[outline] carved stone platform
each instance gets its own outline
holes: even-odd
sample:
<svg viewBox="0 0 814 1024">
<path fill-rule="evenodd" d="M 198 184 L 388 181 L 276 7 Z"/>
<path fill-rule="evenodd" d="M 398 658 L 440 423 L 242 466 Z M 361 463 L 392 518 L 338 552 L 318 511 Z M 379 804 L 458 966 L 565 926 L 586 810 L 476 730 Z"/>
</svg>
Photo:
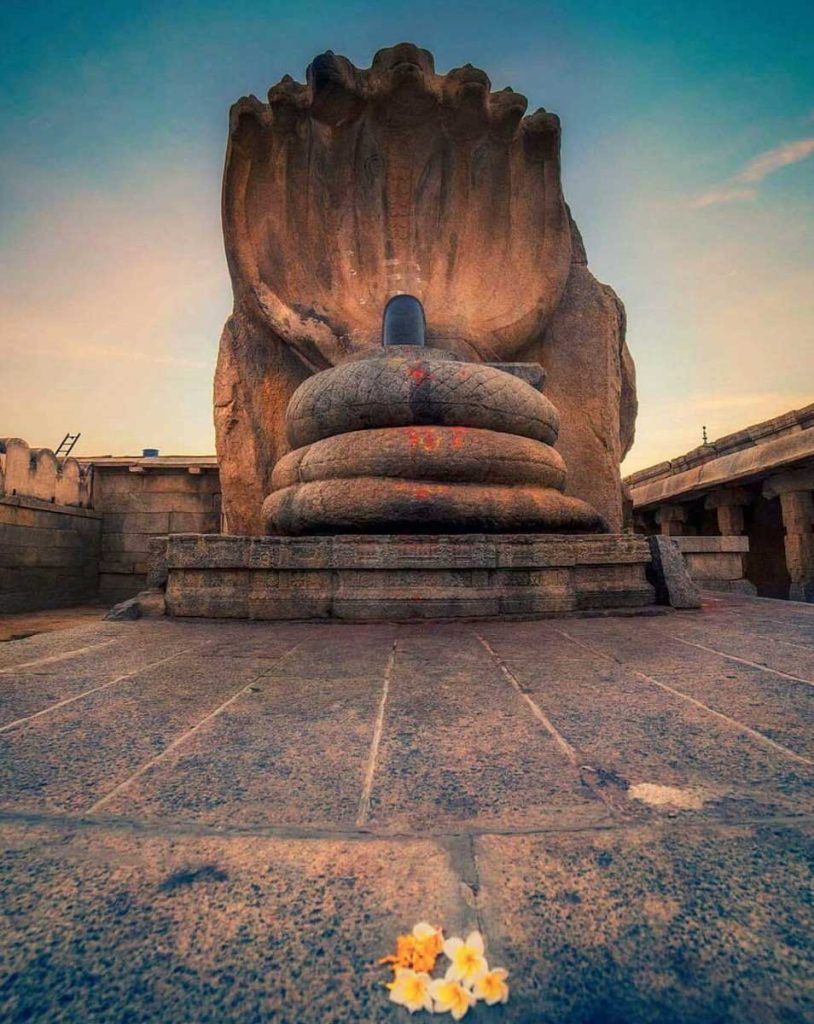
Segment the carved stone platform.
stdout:
<svg viewBox="0 0 814 1024">
<path fill-rule="evenodd" d="M 336 619 L 350 621 L 388 621 L 520 617 L 542 617 L 578 611 L 617 609 L 644 609 L 654 604 L 654 592 L 645 575 L 650 556 L 647 538 L 631 535 L 486 535 L 482 534 L 427 536 L 382 535 L 290 538 L 179 534 L 166 539 L 167 609 L 169 615 L 266 620 L 293 619 Z"/>
</svg>

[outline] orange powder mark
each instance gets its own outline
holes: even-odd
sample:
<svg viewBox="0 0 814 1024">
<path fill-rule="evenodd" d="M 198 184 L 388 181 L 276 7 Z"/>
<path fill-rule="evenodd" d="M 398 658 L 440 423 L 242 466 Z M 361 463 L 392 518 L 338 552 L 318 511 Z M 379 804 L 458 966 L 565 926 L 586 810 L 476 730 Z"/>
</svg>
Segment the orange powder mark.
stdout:
<svg viewBox="0 0 814 1024">
<path fill-rule="evenodd" d="M 408 442 L 411 449 L 415 450 L 419 449 L 430 453 L 438 451 L 441 446 L 441 438 L 438 432 L 432 428 L 421 429 L 413 427 L 408 429 Z"/>
<path fill-rule="evenodd" d="M 420 384 L 432 379 L 432 375 L 428 368 L 419 364 L 410 368 L 408 376 L 415 383 Z"/>
</svg>

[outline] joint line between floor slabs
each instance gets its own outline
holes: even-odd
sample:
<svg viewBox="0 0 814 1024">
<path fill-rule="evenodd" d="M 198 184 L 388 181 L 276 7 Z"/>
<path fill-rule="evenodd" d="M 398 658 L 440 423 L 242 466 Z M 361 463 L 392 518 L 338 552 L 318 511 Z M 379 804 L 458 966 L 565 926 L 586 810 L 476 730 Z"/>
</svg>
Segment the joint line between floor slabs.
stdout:
<svg viewBox="0 0 814 1024">
<path fill-rule="evenodd" d="M 809 644 L 782 639 L 778 637 L 774 637 L 763 634 L 751 633 L 751 636 L 757 638 L 771 641 L 804 650 L 814 654 L 814 643 Z"/>
<path fill-rule="evenodd" d="M 747 725 L 720 712 L 693 697 L 662 682 L 634 668 L 622 660 L 590 646 L 552 625 L 552 629 L 577 646 L 597 656 L 619 665 L 637 677 L 685 701 L 714 716 L 736 730 L 744 733 L 759 742 L 770 747 L 789 758 L 810 767 L 814 767 L 814 760 L 797 753 Z"/>
<path fill-rule="evenodd" d="M 40 717 L 53 712 L 61 708 L 88 696 L 106 689 L 116 684 L 135 677 L 149 670 L 190 652 L 204 645 L 200 644 L 180 651 L 135 670 L 117 677 L 107 682 L 55 703 L 39 711 L 6 724 L 0 727 L 0 734 L 24 725 Z"/>
<path fill-rule="evenodd" d="M 357 828 L 366 825 L 369 815 L 372 792 L 383 728 L 386 707 L 397 650 L 397 641 L 393 641 L 385 670 L 382 691 L 376 717 L 370 751 L 362 791 L 360 798 L 356 822 Z"/>
<path fill-rule="evenodd" d="M 98 650 L 102 648 L 121 641 L 122 637 L 116 637 L 98 644 L 89 645 L 60 654 L 48 656 L 10 666 L 0 667 L 0 675 L 12 674 L 20 670 L 58 662 L 90 652 Z"/>
<path fill-rule="evenodd" d="M 731 654 L 703 644 L 684 639 L 671 634 L 671 639 L 684 644 L 716 655 L 759 670 L 771 673 L 790 680 L 814 686 L 814 680 L 798 676 L 757 663 Z"/>
<path fill-rule="evenodd" d="M 508 680 L 511 686 L 528 705 L 533 714 L 551 736 L 569 761 L 574 767 L 578 768 L 580 760 L 576 750 L 570 743 L 556 728 L 548 717 L 532 698 L 524 691 L 519 682 L 503 660 L 497 654 L 485 638 L 480 635 L 476 630 L 472 630 L 475 636 Z"/>
<path fill-rule="evenodd" d="M 174 740 L 157 755 L 139 767 L 136 771 L 98 800 L 83 813 L 88 814 L 93 814 L 124 790 L 153 767 L 165 757 L 176 749 L 205 725 L 220 714 L 253 686 L 305 642 L 304 640 L 294 645 L 281 655 L 269 666 L 243 686 L 227 700 Z"/>
<path fill-rule="evenodd" d="M 565 835 L 647 829 L 662 836 L 669 829 L 713 832 L 751 827 L 781 827 L 804 828 L 814 826 L 814 814 L 753 816 L 723 819 L 692 816 L 661 817 L 648 821 L 621 818 L 586 821 L 570 825 L 496 826 L 455 830 L 431 829 L 424 831 L 394 831 L 388 828 L 324 828 L 306 825 L 264 825 L 227 827 L 180 819 L 135 819 L 118 816 L 89 818 L 84 816 L 23 811 L 0 810 L 0 835 L 4 826 L 40 826 L 69 830 L 73 832 L 107 830 L 168 837 L 209 837 L 240 840 L 250 837 L 290 840 L 333 840 L 398 842 L 467 840 L 496 837 Z"/>
<path fill-rule="evenodd" d="M 776 636 L 772 636 L 765 634 L 755 633 L 749 629 L 749 638 L 766 640 L 804 650 L 810 653 L 814 654 L 814 642 L 808 644 L 803 642 L 786 640 Z M 720 632 L 727 633 L 732 633 L 731 629 L 720 623 L 715 623 L 713 627 Z M 675 639 L 681 639 L 676 636 Z"/>
</svg>

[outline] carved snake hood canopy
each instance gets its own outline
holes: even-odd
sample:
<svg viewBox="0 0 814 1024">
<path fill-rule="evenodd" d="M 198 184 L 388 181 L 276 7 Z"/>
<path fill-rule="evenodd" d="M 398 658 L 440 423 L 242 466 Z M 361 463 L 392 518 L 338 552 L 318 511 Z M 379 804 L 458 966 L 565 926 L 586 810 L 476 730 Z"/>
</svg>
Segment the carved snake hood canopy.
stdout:
<svg viewBox="0 0 814 1024">
<path fill-rule="evenodd" d="M 509 359 L 540 334 L 563 293 L 571 259 L 569 221 L 560 183 L 559 119 L 541 110 L 525 118 L 526 98 L 508 88 L 494 93 L 486 73 L 469 65 L 436 75 L 432 54 L 407 43 L 378 51 L 369 70 L 329 51 L 314 59 L 303 85 L 286 76 L 269 91 L 267 104 L 248 96 L 232 106 L 223 195 L 224 232 L 236 307 L 268 327 L 314 369 L 336 364 L 349 354 L 379 345 L 383 307 L 393 295 L 407 292 L 419 298 L 427 312 L 427 341 L 477 360 Z"/>
</svg>

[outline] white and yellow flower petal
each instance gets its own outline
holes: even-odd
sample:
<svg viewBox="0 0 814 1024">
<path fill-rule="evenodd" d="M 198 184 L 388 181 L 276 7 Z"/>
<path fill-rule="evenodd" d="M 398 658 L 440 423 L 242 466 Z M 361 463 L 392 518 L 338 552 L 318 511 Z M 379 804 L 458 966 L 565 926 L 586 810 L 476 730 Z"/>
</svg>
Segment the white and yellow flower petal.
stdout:
<svg viewBox="0 0 814 1024">
<path fill-rule="evenodd" d="M 440 979 L 436 979 L 431 982 L 430 991 L 433 1000 L 435 1012 L 439 1013 L 450 1012 L 454 1020 L 460 1020 L 476 1002 L 475 996 L 457 980 L 447 977 Z"/>
<path fill-rule="evenodd" d="M 494 1005 L 498 1003 L 506 1003 L 509 996 L 509 988 L 506 980 L 508 973 L 504 968 L 496 968 L 483 972 L 474 979 L 473 992 L 477 999 L 482 1000 L 489 1005 Z"/>
<path fill-rule="evenodd" d="M 444 942 L 443 951 L 450 961 L 451 965 L 447 972 L 447 976 L 453 980 L 460 980 L 470 985 L 478 975 L 487 971 L 488 967 L 484 954 L 484 944 L 481 934 L 477 931 L 472 931 L 464 942 L 458 937 L 452 937 Z"/>
<path fill-rule="evenodd" d="M 390 991 L 390 1001 L 403 1006 L 413 1013 L 421 1009 L 433 1013 L 433 1002 L 431 994 L 431 977 L 425 972 L 417 972 L 408 968 L 397 968 L 394 981 L 386 986 Z"/>
<path fill-rule="evenodd" d="M 433 926 L 426 922 L 418 922 L 413 928 L 412 933 L 415 938 L 420 940 L 424 940 L 441 935 L 441 929 Z"/>
</svg>

